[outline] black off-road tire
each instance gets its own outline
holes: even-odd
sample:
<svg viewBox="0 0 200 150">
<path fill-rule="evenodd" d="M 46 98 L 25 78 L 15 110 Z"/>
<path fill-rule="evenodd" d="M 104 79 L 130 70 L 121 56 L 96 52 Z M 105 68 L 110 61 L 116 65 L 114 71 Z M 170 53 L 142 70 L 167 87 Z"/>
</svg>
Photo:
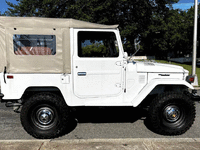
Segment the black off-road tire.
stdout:
<svg viewBox="0 0 200 150">
<path fill-rule="evenodd" d="M 180 135 L 186 132 L 192 125 L 195 119 L 196 112 L 194 104 L 194 102 L 190 100 L 190 98 L 182 93 L 168 92 L 165 93 L 157 96 L 151 103 L 149 108 L 147 120 L 148 120 L 152 130 L 157 133 L 163 135 Z"/>
<path fill-rule="evenodd" d="M 69 118 L 69 109 L 63 99 L 56 95 L 49 93 L 41 93 L 33 96 L 28 100 L 24 103 L 21 112 L 20 117 L 23 128 L 31 135 L 36 138 L 41 139 L 49 139 L 58 137 L 64 132 L 67 127 Z"/>
</svg>

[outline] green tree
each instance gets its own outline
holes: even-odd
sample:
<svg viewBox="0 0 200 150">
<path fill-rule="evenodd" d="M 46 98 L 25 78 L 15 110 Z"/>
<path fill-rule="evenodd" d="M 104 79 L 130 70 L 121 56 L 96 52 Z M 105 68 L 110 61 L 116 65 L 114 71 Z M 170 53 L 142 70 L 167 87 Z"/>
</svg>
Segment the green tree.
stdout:
<svg viewBox="0 0 200 150">
<path fill-rule="evenodd" d="M 145 50 L 147 54 L 148 54 L 152 53 L 159 57 L 163 56 L 165 60 L 169 53 L 173 54 L 173 57 L 182 56 L 184 56 L 188 54 L 191 54 L 192 49 L 193 31 L 193 23 L 194 9 L 193 7 L 187 11 L 175 10 L 171 9 L 163 16 L 158 15 L 160 14 L 156 14 L 153 18 L 152 24 L 151 24 L 146 32 L 146 36 L 143 37 L 143 47 Z"/>
<path fill-rule="evenodd" d="M 67 0 L 17 0 L 19 4 L 13 4 L 7 1 L 7 3 L 10 7 L 6 13 L 6 15 L 13 16 L 33 16 L 40 17 L 63 18 L 72 18 L 91 22 L 105 24 L 109 25 L 112 24 L 119 24 L 120 29 L 123 43 L 125 50 L 130 53 L 134 53 L 134 39 L 139 37 L 141 41 L 145 38 L 151 34 L 152 23 L 156 26 L 155 21 L 159 24 L 162 24 L 162 18 L 168 13 L 169 9 L 165 4 L 171 4 L 171 2 L 176 2 L 179 0 Z M 144 47 L 149 44 L 143 43 Z M 158 16 L 157 18 L 154 16 Z"/>
<path fill-rule="evenodd" d="M 5 13 L 2 14 L 0 10 L 0 16 L 5 16 Z"/>
<path fill-rule="evenodd" d="M 70 6 L 75 4 L 75 0 L 68 0 L 70 1 L 64 0 L 15 0 L 19 3 L 15 4 L 11 3 L 12 2 L 6 1 L 9 7 L 7 12 L 6 10 L 6 14 L 10 16 L 22 16 L 33 17 L 31 16 L 40 17 L 45 17 L 58 18 L 62 18 L 66 15 L 66 11 Z"/>
</svg>

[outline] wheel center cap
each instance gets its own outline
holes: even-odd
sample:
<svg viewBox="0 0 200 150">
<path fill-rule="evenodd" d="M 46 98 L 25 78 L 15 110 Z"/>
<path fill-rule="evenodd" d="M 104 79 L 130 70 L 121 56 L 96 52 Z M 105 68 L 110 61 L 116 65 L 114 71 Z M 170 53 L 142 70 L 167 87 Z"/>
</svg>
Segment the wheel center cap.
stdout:
<svg viewBox="0 0 200 150">
<path fill-rule="evenodd" d="M 38 111 L 37 116 L 38 120 L 40 124 L 45 125 L 46 125 L 52 122 L 54 114 L 53 116 L 53 114 L 52 110 L 47 108 L 42 108 Z"/>
<path fill-rule="evenodd" d="M 48 122 L 49 118 L 49 115 L 45 113 L 46 114 L 43 114 L 40 116 L 40 120 L 44 122 Z"/>
<path fill-rule="evenodd" d="M 165 117 L 167 121 L 172 122 L 174 122 L 178 120 L 180 116 L 180 111 L 178 107 L 176 106 L 169 106 L 165 108 L 164 113 L 164 117 Z"/>
</svg>

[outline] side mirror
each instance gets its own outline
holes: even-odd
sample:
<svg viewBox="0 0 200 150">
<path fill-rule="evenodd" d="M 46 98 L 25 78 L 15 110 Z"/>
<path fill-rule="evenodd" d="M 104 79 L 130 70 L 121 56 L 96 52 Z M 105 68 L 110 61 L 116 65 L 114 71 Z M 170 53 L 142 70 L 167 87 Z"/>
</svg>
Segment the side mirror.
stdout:
<svg viewBox="0 0 200 150">
<path fill-rule="evenodd" d="M 134 46 L 135 46 L 135 49 L 136 50 L 135 53 L 132 56 L 135 56 L 135 54 L 140 50 L 140 41 L 138 41 L 139 40 L 139 38 L 137 38 L 134 40 Z M 137 41 L 138 41 L 138 42 Z"/>
<path fill-rule="evenodd" d="M 140 42 L 137 42 L 138 39 L 135 39 L 134 42 L 135 50 L 138 51 L 140 50 Z"/>
<path fill-rule="evenodd" d="M 124 52 L 124 58 L 127 59 L 128 57 L 128 53 L 126 52 Z"/>
</svg>

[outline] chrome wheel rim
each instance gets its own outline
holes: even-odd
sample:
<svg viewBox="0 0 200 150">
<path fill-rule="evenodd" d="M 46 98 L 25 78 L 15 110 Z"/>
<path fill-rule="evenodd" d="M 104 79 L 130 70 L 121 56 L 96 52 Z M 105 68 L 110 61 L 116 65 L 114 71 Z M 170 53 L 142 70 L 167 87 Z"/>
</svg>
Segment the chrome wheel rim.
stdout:
<svg viewBox="0 0 200 150">
<path fill-rule="evenodd" d="M 38 127 L 38 128 L 43 130 L 47 130 L 53 127 L 56 123 L 55 114 L 54 110 L 49 107 L 42 107 L 38 109 L 36 109 L 36 110 L 32 112 L 31 119 L 34 125 Z"/>
<path fill-rule="evenodd" d="M 180 111 L 179 107 L 178 107 L 174 105 L 169 105 L 171 106 L 167 106 L 164 110 L 163 115 L 165 119 L 169 122 L 173 122 L 171 123 L 178 121 L 181 115 L 181 111 Z"/>
</svg>

